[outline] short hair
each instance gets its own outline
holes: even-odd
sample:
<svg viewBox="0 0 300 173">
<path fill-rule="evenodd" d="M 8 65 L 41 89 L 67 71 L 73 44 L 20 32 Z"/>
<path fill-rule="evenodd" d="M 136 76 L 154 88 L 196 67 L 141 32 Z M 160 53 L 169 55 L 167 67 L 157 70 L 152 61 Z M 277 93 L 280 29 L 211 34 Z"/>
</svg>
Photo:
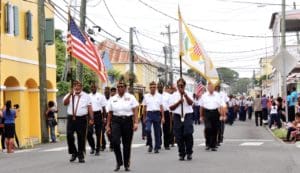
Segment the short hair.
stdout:
<svg viewBox="0 0 300 173">
<path fill-rule="evenodd" d="M 298 112 L 294 115 L 298 118 L 300 118 L 300 112 Z"/>
<path fill-rule="evenodd" d="M 112 92 L 116 92 L 116 88 L 114 87 L 113 87 L 109 90 Z"/>
<path fill-rule="evenodd" d="M 127 86 L 127 85 L 125 81 L 123 80 L 119 80 L 117 84 L 121 84 L 125 86 L 126 88 Z"/>
<path fill-rule="evenodd" d="M 156 83 L 157 82 L 153 81 L 149 83 L 149 86 L 154 85 L 156 85 Z"/>
<path fill-rule="evenodd" d="M 54 101 L 49 101 L 48 103 L 48 107 L 52 107 L 56 105 L 55 104 Z"/>
<path fill-rule="evenodd" d="M 82 83 L 78 80 L 74 80 L 72 83 L 73 86 L 80 85 L 82 85 Z"/>
<path fill-rule="evenodd" d="M 179 78 L 177 81 L 177 86 L 179 82 L 181 82 L 185 85 L 186 85 L 186 81 L 182 78 Z"/>
</svg>

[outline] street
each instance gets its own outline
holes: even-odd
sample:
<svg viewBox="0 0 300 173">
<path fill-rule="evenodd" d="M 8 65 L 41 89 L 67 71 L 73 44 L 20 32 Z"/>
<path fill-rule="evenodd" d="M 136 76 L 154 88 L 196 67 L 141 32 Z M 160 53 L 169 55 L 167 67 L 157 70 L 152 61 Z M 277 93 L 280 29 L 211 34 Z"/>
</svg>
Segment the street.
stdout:
<svg viewBox="0 0 300 173">
<path fill-rule="evenodd" d="M 162 149 L 159 154 L 147 153 L 147 149 L 142 140 L 140 134 L 141 130 L 135 133 L 133 143 L 131 172 L 156 173 L 162 172 L 166 173 L 183 172 L 199 172 L 208 173 L 213 172 L 248 173 L 263 173 L 267 172 L 278 173 L 294 173 L 299 172 L 300 166 L 300 144 L 284 144 L 276 139 L 263 127 L 255 127 L 254 122 L 246 121 L 248 122 L 237 122 L 232 126 L 226 126 L 224 142 L 217 152 L 205 151 L 203 135 L 203 125 L 199 125 L 195 126 L 194 141 L 194 152 L 192 161 L 178 161 L 176 146 L 169 151 Z M 20 150 L 12 154 L 0 153 L 0 172 L 11 173 L 25 173 L 44 172 L 42 173 L 79 172 L 91 173 L 100 172 L 113 172 L 115 165 L 114 153 L 108 151 L 102 152 L 99 157 L 89 155 L 89 150 L 87 150 L 86 160 L 86 164 L 73 163 L 69 163 L 69 156 L 67 152 L 66 142 L 60 142 L 55 144 L 38 145 L 31 149 Z M 122 167 L 120 172 L 125 172 Z"/>
</svg>

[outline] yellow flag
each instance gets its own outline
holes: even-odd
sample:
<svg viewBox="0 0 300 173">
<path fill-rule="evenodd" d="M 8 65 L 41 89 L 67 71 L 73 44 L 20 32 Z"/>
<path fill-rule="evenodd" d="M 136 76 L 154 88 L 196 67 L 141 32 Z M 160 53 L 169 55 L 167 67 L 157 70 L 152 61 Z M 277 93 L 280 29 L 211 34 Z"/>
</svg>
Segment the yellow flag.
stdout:
<svg viewBox="0 0 300 173">
<path fill-rule="evenodd" d="M 209 81 L 216 83 L 220 80 L 219 79 L 217 71 L 214 67 L 213 63 L 204 50 L 202 45 L 198 42 L 196 38 L 191 31 L 188 26 L 184 21 L 181 15 L 180 9 L 178 6 L 179 26 L 179 49 L 180 49 L 179 53 L 182 60 L 184 62 L 195 71 L 205 78 Z"/>
</svg>

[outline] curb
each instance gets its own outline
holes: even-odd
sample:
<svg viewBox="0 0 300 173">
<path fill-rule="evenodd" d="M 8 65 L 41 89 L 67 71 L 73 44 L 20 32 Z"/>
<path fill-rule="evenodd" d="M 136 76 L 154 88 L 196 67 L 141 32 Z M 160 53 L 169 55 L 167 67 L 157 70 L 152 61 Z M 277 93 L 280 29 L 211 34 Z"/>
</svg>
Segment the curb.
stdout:
<svg viewBox="0 0 300 173">
<path fill-rule="evenodd" d="M 273 137 L 274 138 L 279 142 L 282 144 L 286 144 L 287 143 L 283 142 L 284 141 L 276 137 L 272 131 L 267 127 L 264 128 L 267 130 L 270 134 L 271 132 L 271 134 Z"/>
</svg>

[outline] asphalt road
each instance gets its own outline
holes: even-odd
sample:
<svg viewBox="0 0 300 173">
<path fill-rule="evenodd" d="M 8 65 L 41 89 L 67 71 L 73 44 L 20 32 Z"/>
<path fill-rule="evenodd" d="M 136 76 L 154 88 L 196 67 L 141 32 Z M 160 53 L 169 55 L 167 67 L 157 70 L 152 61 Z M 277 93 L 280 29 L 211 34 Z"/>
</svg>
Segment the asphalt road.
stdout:
<svg viewBox="0 0 300 173">
<path fill-rule="evenodd" d="M 147 153 L 147 148 L 144 143 L 146 142 L 141 140 L 140 131 L 136 132 L 134 137 L 131 164 L 131 172 L 152 173 L 177 173 L 181 172 L 188 173 L 197 172 L 208 173 L 212 172 L 245 173 L 298 173 L 300 169 L 300 144 L 284 144 L 276 139 L 263 127 L 255 127 L 253 121 L 237 122 L 232 126 L 226 126 L 224 142 L 217 152 L 205 151 L 203 135 L 203 125 L 199 125 L 195 126 L 194 141 L 194 152 L 192 161 L 178 161 L 178 155 L 176 146 L 169 151 L 162 149 L 159 154 Z M 69 163 L 69 158 L 65 142 L 59 142 L 61 143 L 40 145 L 36 146 L 32 149 L 20 150 L 13 154 L 0 153 L 0 173 L 59 173 L 96 173 L 113 172 L 115 165 L 114 153 L 108 151 L 104 151 L 98 156 L 86 155 L 86 163 L 82 164 L 76 163 Z M 122 167 L 120 172 L 124 172 Z"/>
</svg>

